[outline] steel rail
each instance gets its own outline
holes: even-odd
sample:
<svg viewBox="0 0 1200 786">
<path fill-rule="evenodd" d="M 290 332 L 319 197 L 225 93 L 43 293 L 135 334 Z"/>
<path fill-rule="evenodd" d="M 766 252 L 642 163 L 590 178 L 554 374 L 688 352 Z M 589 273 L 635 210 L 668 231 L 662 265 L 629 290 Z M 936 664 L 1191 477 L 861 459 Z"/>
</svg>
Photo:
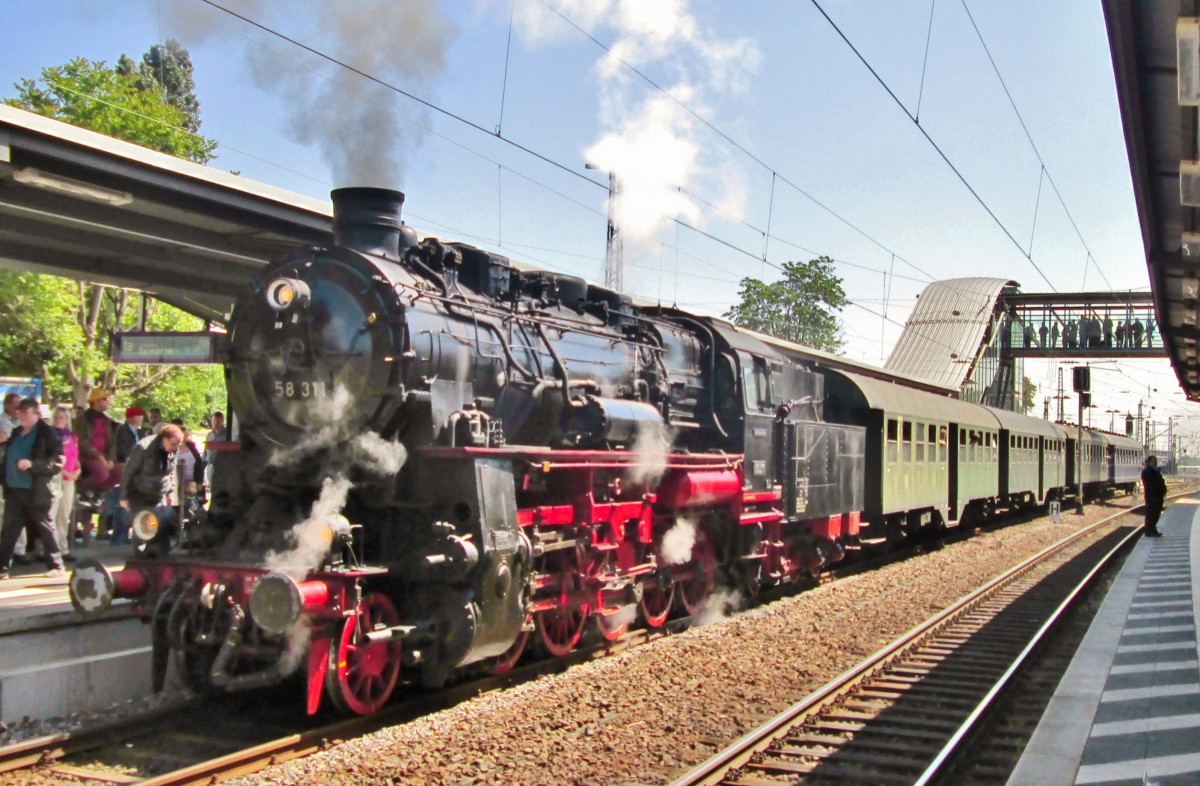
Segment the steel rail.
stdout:
<svg viewBox="0 0 1200 786">
<path fill-rule="evenodd" d="M 1080 539 L 1123 516 L 1136 513 L 1140 505 L 1106 517 L 1069 535 L 1016 565 L 932 617 L 917 625 L 859 663 L 836 677 L 803 699 L 778 714 L 672 782 L 670 786 L 710 786 L 720 782 L 728 772 L 748 762 L 753 755 L 768 748 L 774 741 L 784 736 L 812 711 L 853 690 L 858 683 L 873 675 L 878 668 L 918 642 L 935 629 L 947 625 L 1043 561 Z M 957 745 L 983 712 L 978 707 L 953 735 L 953 745 Z M 937 756 L 938 767 L 950 756 L 952 746 L 948 743 Z M 987 703 L 999 692 L 998 688 L 988 692 Z M 1099 568 L 1095 568 L 1087 574 L 1089 582 Z M 1004 681 L 1009 679 L 1015 667 L 1005 673 Z M 1024 658 L 1032 647 L 1031 643 L 1020 656 Z M 1077 588 L 1071 592 L 1072 599 L 1080 592 Z M 1136 530 L 1122 544 L 1137 536 Z M 1172 496 L 1183 496 L 1191 491 Z M 1037 636 L 1045 635 L 1040 629 Z"/>
<path fill-rule="evenodd" d="M 1024 664 L 1032 652 L 1083 592 L 1090 586 L 1098 574 L 1103 570 L 1142 533 L 1138 528 L 1129 533 L 1106 554 L 1097 563 L 1067 596 L 1043 624 L 975 708 L 951 737 L 914 784 L 914 786 L 925 786 L 941 773 L 942 768 L 958 750 L 962 742 L 1016 673 Z"/>
</svg>

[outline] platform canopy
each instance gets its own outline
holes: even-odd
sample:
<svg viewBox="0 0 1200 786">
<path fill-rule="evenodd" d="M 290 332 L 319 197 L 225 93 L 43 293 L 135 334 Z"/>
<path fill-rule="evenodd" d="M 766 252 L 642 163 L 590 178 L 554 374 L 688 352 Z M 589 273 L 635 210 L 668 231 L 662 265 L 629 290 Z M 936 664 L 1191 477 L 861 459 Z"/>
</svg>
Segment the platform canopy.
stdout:
<svg viewBox="0 0 1200 786">
<path fill-rule="evenodd" d="M 206 319 L 222 321 L 239 287 L 270 261 L 297 245 L 330 244 L 332 208 L 329 204 L 0 104 L 0 266 L 143 290 Z"/>
<path fill-rule="evenodd" d="M 1200 400 L 1200 363 L 1198 359 L 1200 291 L 1200 175 L 1197 110 L 1200 105 L 1200 20 L 1197 0 L 1103 0 L 1118 96 L 1147 263 L 1163 343 L 1185 394 L 1192 400 Z"/>
</svg>

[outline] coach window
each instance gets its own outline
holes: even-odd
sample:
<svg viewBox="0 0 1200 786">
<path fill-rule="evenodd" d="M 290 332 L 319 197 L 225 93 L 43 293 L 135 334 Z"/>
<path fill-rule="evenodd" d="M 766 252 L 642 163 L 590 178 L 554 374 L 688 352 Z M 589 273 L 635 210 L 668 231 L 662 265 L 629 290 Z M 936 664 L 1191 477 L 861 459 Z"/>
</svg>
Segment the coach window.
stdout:
<svg viewBox="0 0 1200 786">
<path fill-rule="evenodd" d="M 913 438 L 912 429 L 913 423 L 906 421 L 902 425 L 902 437 L 901 460 L 903 463 L 908 464 L 912 462 L 912 442 Z"/>
<path fill-rule="evenodd" d="M 931 423 L 928 427 L 928 453 L 927 458 L 930 463 L 934 463 L 936 459 L 937 431 L 937 427 Z"/>
<path fill-rule="evenodd" d="M 943 425 L 939 427 L 938 433 L 939 451 L 939 461 L 945 463 L 947 459 L 948 431 L 947 426 Z"/>
<path fill-rule="evenodd" d="M 914 459 L 916 463 L 925 463 L 925 435 L 924 424 L 917 422 L 914 426 L 915 435 L 914 436 L 914 443 L 915 455 Z"/>
<path fill-rule="evenodd" d="M 897 445 L 898 439 L 898 423 L 896 419 L 888 419 L 887 424 L 887 436 L 886 459 L 887 463 L 892 464 L 896 463 L 898 455 L 898 449 Z"/>
</svg>

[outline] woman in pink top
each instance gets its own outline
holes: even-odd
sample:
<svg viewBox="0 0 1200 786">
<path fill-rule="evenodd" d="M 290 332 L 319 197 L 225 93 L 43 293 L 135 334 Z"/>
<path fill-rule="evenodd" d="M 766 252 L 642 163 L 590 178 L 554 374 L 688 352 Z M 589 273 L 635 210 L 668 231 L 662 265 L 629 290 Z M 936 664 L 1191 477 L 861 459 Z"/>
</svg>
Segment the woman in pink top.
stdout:
<svg viewBox="0 0 1200 786">
<path fill-rule="evenodd" d="M 69 555 L 74 539 L 74 506 L 76 481 L 81 474 L 78 436 L 72 428 L 70 407 L 60 405 L 54 410 L 52 424 L 62 443 L 65 464 L 60 475 L 62 492 L 58 500 L 54 518 L 55 526 L 59 547 L 66 561 L 74 561 L 74 557 Z"/>
</svg>

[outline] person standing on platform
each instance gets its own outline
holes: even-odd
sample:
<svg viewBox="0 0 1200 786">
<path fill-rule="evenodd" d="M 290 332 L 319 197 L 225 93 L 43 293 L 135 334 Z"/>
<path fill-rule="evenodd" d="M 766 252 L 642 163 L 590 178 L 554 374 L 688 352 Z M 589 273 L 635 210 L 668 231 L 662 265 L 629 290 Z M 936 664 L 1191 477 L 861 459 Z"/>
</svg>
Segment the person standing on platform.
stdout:
<svg viewBox="0 0 1200 786">
<path fill-rule="evenodd" d="M 204 460 L 205 464 L 204 475 L 207 499 L 212 499 L 213 474 L 218 452 L 211 447 L 211 443 L 218 443 L 227 441 L 228 437 L 224 422 L 224 414 L 220 412 L 213 412 L 211 416 L 211 429 L 205 440 L 205 447 Z"/>
<path fill-rule="evenodd" d="M 132 508 L 156 508 L 168 504 L 176 486 L 176 454 L 184 440 L 183 429 L 172 423 L 167 423 L 158 434 L 145 437 L 135 445 L 125 466 L 120 494 L 119 508 L 111 543 L 128 543 Z"/>
<path fill-rule="evenodd" d="M 1141 476 L 1144 491 L 1145 507 L 1145 520 L 1143 531 L 1145 537 L 1161 538 L 1162 534 L 1156 526 L 1164 507 L 1167 488 L 1161 473 L 1158 469 L 1156 456 L 1151 455 L 1146 458 Z"/>
<path fill-rule="evenodd" d="M 63 446 L 64 465 L 61 475 L 61 492 L 55 514 L 55 530 L 64 561 L 72 562 L 76 559 L 70 552 L 74 541 L 75 519 L 75 484 L 81 472 L 79 463 L 78 436 L 72 428 L 72 408 L 65 405 L 60 405 L 54 409 L 52 424 Z"/>
<path fill-rule="evenodd" d="M 3 523 L 0 529 L 0 580 L 7 579 L 16 541 L 28 522 L 33 522 L 51 567 L 46 577 L 57 577 L 63 574 L 63 562 L 53 524 L 53 504 L 55 500 L 55 478 L 61 472 L 64 462 L 61 442 L 53 428 L 41 420 L 40 408 L 36 399 L 28 398 L 20 400 L 18 407 L 19 428 L 2 440 L 3 460 L 0 464 L 0 484 L 4 485 L 6 500 Z"/>
<path fill-rule="evenodd" d="M 78 422 L 80 459 L 84 474 L 76 487 L 79 494 L 104 492 L 116 486 L 120 479 L 120 468 L 115 460 L 117 423 L 106 414 L 112 396 L 110 392 L 97 388 L 88 394 L 88 408 Z"/>
<path fill-rule="evenodd" d="M 125 410 L 125 422 L 117 430 L 115 456 L 116 463 L 122 465 L 127 461 L 133 446 L 147 434 L 142 427 L 147 412 L 137 407 L 130 407 Z"/>
<path fill-rule="evenodd" d="M 1050 348 L 1057 348 L 1060 335 L 1060 329 L 1057 321 L 1053 323 L 1050 333 L 1051 339 Z"/>
</svg>

